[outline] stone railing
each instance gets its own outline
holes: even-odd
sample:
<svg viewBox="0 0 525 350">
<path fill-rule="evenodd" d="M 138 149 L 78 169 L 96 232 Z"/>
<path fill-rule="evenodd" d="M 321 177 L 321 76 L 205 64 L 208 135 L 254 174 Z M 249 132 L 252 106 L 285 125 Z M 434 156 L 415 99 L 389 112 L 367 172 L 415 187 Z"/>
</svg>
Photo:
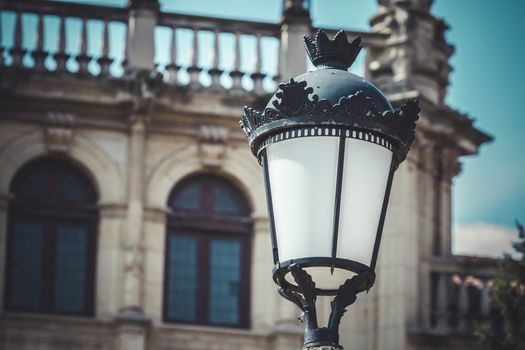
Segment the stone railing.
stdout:
<svg viewBox="0 0 525 350">
<path fill-rule="evenodd" d="M 148 70 L 161 75 L 166 85 L 194 88 L 225 89 L 231 92 L 249 92 L 259 95 L 274 90 L 276 81 L 283 77 L 293 75 L 282 69 L 284 59 L 287 67 L 305 66 L 304 50 L 286 46 L 281 39 L 286 36 L 287 42 L 300 44 L 302 33 L 290 30 L 290 24 L 267 23 L 177 14 L 159 11 L 155 8 L 130 7 L 126 8 L 100 6 L 44 0 L 19 0 L 0 2 L 0 28 L 5 32 L 0 37 L 0 68 L 28 72 L 67 74 L 71 76 L 118 79 L 131 70 Z M 349 39 L 361 34 L 364 46 L 380 46 L 384 38 L 382 34 L 348 31 Z M 335 35 L 335 30 L 327 29 L 329 35 Z M 318 29 L 309 27 L 308 31 L 313 32 Z"/>
<path fill-rule="evenodd" d="M 123 54 L 114 52 L 111 58 L 110 47 L 117 42 L 125 42 L 125 35 L 128 21 L 127 10 L 120 8 L 84 5 L 41 0 L 23 0 L 21 1 L 10 1 L 3 5 L 1 9 L 4 21 L 0 28 L 7 32 L 3 34 L 8 40 L 1 42 L 0 50 L 5 51 L 6 60 L 0 59 L 0 66 L 7 66 L 14 69 L 26 69 L 40 72 L 47 71 L 85 75 L 109 76 L 111 64 L 123 66 Z M 95 42 L 100 42 L 99 48 L 89 51 L 96 51 L 96 55 L 87 50 Z M 121 69 L 117 68 L 113 70 L 118 76 Z M 120 62 L 115 62 L 115 57 L 121 57 Z M 89 69 L 94 65 L 96 69 Z"/>
<path fill-rule="evenodd" d="M 429 318 L 427 328 L 433 333 L 441 334 L 460 333 L 472 333 L 478 323 L 485 321 L 490 317 L 490 305 L 491 281 L 496 270 L 497 260 L 488 258 L 478 258 L 462 256 L 455 256 L 447 258 L 437 258 L 432 261 L 432 269 L 430 283 L 431 291 Z"/>
<path fill-rule="evenodd" d="M 169 83 L 180 84 L 178 73 L 182 68 L 189 74 L 189 85 L 197 87 L 203 85 L 202 79 L 198 79 L 201 72 L 205 72 L 209 77 L 209 88 L 222 88 L 221 76 L 227 75 L 231 81 L 230 88 L 236 91 L 244 89 L 242 82 L 243 77 L 251 79 L 253 91 L 257 94 L 264 94 L 263 79 L 267 78 L 274 79 L 278 78 L 278 52 L 279 26 L 275 24 L 241 21 L 235 21 L 205 17 L 182 15 L 170 13 L 160 13 L 156 30 L 164 28 L 170 30 L 170 43 L 157 43 L 157 50 L 169 51 L 169 61 L 165 68 L 165 75 Z M 177 39 L 184 30 L 190 38 L 189 56 L 185 68 L 181 67 Z M 272 55 L 274 58 L 266 71 L 262 69 L 264 59 L 270 59 Z M 262 56 L 264 40 L 270 50 L 265 50 L 268 54 Z M 247 44 L 251 41 L 251 45 L 244 45 L 241 51 L 241 42 L 243 38 Z M 205 43 L 209 46 L 201 48 Z M 249 63 L 241 67 L 244 62 Z"/>
</svg>

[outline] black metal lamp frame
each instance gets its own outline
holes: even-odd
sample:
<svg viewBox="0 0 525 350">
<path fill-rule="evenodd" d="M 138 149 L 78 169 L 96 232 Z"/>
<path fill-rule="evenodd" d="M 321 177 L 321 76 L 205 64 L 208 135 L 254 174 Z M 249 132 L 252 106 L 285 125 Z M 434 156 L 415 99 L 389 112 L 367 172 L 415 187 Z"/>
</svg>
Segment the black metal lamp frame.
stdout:
<svg viewBox="0 0 525 350">
<path fill-rule="evenodd" d="M 278 291 L 281 296 L 297 305 L 302 312 L 300 319 L 305 324 L 304 347 L 328 346 L 341 349 L 338 330 L 341 319 L 347 307 L 355 302 L 358 293 L 369 290 L 375 282 L 375 269 L 384 222 L 395 166 L 393 160 L 389 172 L 386 189 L 377 229 L 375 243 L 370 266 L 352 260 L 336 258 L 340 211 L 340 196 L 343 178 L 342 173 L 344 161 L 344 145 L 341 153 L 341 147 L 346 141 L 341 137 L 338 159 L 336 186 L 336 204 L 334 208 L 334 223 L 332 239 L 332 257 L 311 257 L 291 260 L 280 262 L 277 242 L 271 189 L 267 159 L 265 149 L 259 154 L 264 171 L 265 188 L 267 199 L 274 266 L 273 271 L 273 279 L 279 287 Z M 337 268 L 356 273 L 353 277 L 347 280 L 337 289 L 330 289 L 318 288 L 312 278 L 304 269 L 309 267 L 330 267 L 331 271 Z M 335 296 L 331 304 L 331 313 L 327 327 L 319 327 L 317 318 L 316 305 L 317 296 Z M 290 282 L 285 278 L 290 273 L 296 284 Z"/>
<path fill-rule="evenodd" d="M 387 97 L 370 96 L 362 90 L 347 96 L 343 96 L 334 104 L 313 94 L 314 89 L 305 80 L 291 81 L 281 84 L 271 103 L 261 112 L 246 106 L 240 125 L 246 135 L 252 151 L 263 167 L 274 263 L 273 278 L 281 296 L 297 305 L 303 311 L 301 319 L 305 324 L 304 348 L 327 346 L 340 349 L 338 327 L 347 307 L 355 302 L 358 293 L 369 290 L 375 282 L 375 269 L 394 172 L 405 158 L 414 139 L 415 122 L 418 118 L 419 107 L 417 101 L 410 100 L 395 111 L 390 105 L 377 108 L 375 102 L 381 103 Z M 339 141 L 334 204 L 331 257 L 309 257 L 280 262 L 279 256 L 266 147 L 273 143 L 295 138 L 312 136 L 338 137 Z M 393 154 L 378 224 L 371 260 L 368 266 L 359 262 L 337 257 L 337 253 L 346 138 L 360 139 L 389 149 Z M 332 41 L 323 32 L 319 31 L 314 39 L 305 37 L 305 45 L 309 56 L 315 66 L 346 70 L 350 66 L 361 49 L 359 37 L 349 44 L 344 33 L 340 31 Z M 311 267 L 329 267 L 333 273 L 335 267 L 356 274 L 336 289 L 318 288 L 305 269 Z M 316 310 L 317 296 L 333 296 L 329 321 L 327 327 L 319 327 Z M 289 273 L 292 278 L 287 279 Z"/>
</svg>

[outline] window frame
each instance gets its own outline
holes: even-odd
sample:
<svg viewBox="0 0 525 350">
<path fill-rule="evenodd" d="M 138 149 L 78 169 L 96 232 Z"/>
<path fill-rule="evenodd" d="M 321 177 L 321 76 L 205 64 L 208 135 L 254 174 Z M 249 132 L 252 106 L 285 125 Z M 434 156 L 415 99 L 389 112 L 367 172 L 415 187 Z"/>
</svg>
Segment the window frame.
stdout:
<svg viewBox="0 0 525 350">
<path fill-rule="evenodd" d="M 252 221 L 249 214 L 251 211 L 246 200 L 238 188 L 227 180 L 216 175 L 208 174 L 201 174 L 188 177 L 176 185 L 169 197 L 168 203 L 170 210 L 166 226 L 165 243 L 163 300 L 162 312 L 164 322 L 230 328 L 250 328 L 251 324 L 250 316 L 251 312 L 250 298 L 251 290 L 251 260 L 252 238 Z M 240 259 L 239 310 L 239 322 L 235 324 L 222 324 L 209 322 L 210 285 L 210 257 L 211 243 L 214 239 L 239 241 L 241 250 Z M 179 320 L 169 316 L 167 306 L 170 269 L 169 259 L 170 255 L 170 239 L 173 235 L 181 237 L 191 237 L 197 240 L 197 273 L 196 321 Z M 207 209 L 211 209 L 213 200 L 212 187 L 215 183 L 224 186 L 240 208 L 240 214 L 217 213 L 207 210 L 177 209 L 171 206 L 178 194 L 182 192 L 186 186 L 196 182 L 201 182 L 201 201 Z"/>
<path fill-rule="evenodd" d="M 46 158 L 33 161 L 18 171 L 11 184 L 11 192 L 13 196 L 7 211 L 7 233 L 4 282 L 4 310 L 14 312 L 95 317 L 96 272 L 96 252 L 98 241 L 97 236 L 99 217 L 96 201 L 97 195 L 91 182 L 81 169 L 67 161 L 51 158 Z M 54 302 L 55 294 L 56 258 L 59 226 L 68 224 L 83 227 L 86 231 L 86 259 L 84 297 L 85 308 L 81 311 L 58 311 Z M 42 266 L 40 292 L 39 298 L 41 306 L 37 308 L 22 308 L 14 306 L 10 300 L 11 276 L 13 271 L 15 224 L 20 221 L 25 222 L 34 222 L 43 226 Z M 73 202 L 33 199 L 21 199 L 16 197 L 15 189 L 18 183 L 31 171 L 39 168 L 45 171 L 47 167 L 57 166 L 71 170 L 70 174 L 81 176 L 89 197 L 86 201 Z M 54 181 L 59 177 L 56 173 Z"/>
</svg>

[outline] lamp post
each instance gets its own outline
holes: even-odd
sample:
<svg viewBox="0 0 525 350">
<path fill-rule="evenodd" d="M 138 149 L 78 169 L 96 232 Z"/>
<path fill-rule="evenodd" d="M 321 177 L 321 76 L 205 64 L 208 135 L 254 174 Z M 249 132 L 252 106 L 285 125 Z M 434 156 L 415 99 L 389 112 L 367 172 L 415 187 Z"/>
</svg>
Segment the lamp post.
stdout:
<svg viewBox="0 0 525 350">
<path fill-rule="evenodd" d="M 346 308 L 354 302 L 358 293 L 370 289 L 375 279 L 375 269 L 393 175 L 399 164 L 404 160 L 412 142 L 419 109 L 417 101 L 411 100 L 395 110 L 383 93 L 368 81 L 347 71 L 361 49 L 360 37 L 349 43 L 343 31 L 338 32 L 332 41 L 323 31 L 318 31 L 314 38 L 304 37 L 306 51 L 316 70 L 300 75 L 281 85 L 262 113 L 246 106 L 240 124 L 247 137 L 252 152 L 263 167 L 274 261 L 273 277 L 281 296 L 296 304 L 303 311 L 302 319 L 305 324 L 304 348 L 327 347 L 340 349 L 338 327 Z M 329 321 L 327 327 L 318 327 L 315 299 L 320 295 L 333 296 Z"/>
</svg>

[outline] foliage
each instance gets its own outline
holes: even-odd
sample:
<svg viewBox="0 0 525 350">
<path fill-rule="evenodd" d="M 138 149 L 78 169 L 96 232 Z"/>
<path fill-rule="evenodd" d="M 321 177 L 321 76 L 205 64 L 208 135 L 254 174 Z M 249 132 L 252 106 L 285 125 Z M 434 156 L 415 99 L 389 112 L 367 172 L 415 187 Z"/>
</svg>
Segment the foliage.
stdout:
<svg viewBox="0 0 525 350">
<path fill-rule="evenodd" d="M 492 297 L 491 299 L 492 317 L 489 323 L 479 326 L 476 333 L 484 346 L 489 349 L 500 350 L 508 350 L 525 349 L 525 228 L 518 222 L 516 222 L 519 234 L 519 241 L 513 244 L 514 248 L 520 257 L 514 260 L 510 255 L 505 255 L 499 264 L 498 272 L 493 280 L 492 287 Z"/>
</svg>

